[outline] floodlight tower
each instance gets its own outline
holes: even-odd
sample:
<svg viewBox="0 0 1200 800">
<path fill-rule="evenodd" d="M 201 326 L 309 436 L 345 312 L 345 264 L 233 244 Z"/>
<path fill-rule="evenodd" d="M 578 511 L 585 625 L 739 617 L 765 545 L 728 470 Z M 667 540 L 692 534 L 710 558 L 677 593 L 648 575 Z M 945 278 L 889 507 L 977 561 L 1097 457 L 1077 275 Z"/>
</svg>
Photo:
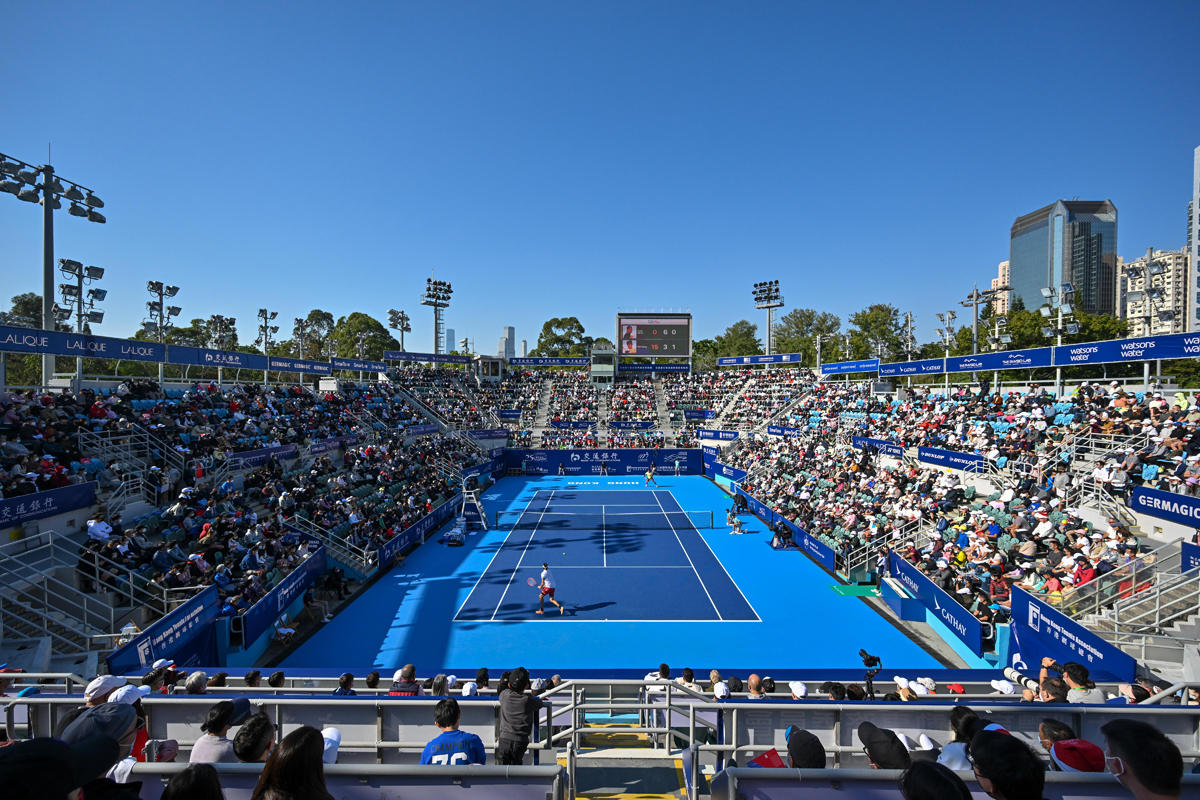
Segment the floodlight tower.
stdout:
<svg viewBox="0 0 1200 800">
<path fill-rule="evenodd" d="M 442 354 L 442 342 L 444 335 L 443 309 L 448 308 L 451 296 L 453 292 L 450 282 L 436 280 L 432 277 L 427 279 L 426 291 L 420 302 L 422 305 L 431 306 L 434 311 L 434 354 Z"/>
<path fill-rule="evenodd" d="M 95 303 L 105 301 L 107 290 L 95 288 L 88 289 L 85 300 L 84 285 L 103 278 L 104 268 L 92 266 L 83 266 L 80 262 L 67 259 L 59 259 L 58 267 L 63 277 L 75 282 L 59 284 L 59 289 L 63 297 L 63 307 L 55 303 L 53 307 L 53 314 L 55 323 L 68 321 L 73 313 L 76 317 L 76 333 L 83 334 L 85 321 L 90 324 L 99 324 L 103 322 L 104 311 L 95 309 Z M 76 388 L 82 385 L 83 374 L 82 367 L 83 357 L 76 357 Z"/>
<path fill-rule="evenodd" d="M 181 308 L 177 306 L 169 306 L 165 305 L 165 299 L 175 297 L 180 290 L 178 286 L 168 285 L 158 281 L 148 281 L 147 290 L 157 300 L 149 301 L 146 305 L 150 319 L 143 322 L 143 331 L 151 335 L 157 335 L 159 343 L 165 343 L 165 337 L 174 326 L 171 320 L 181 314 Z M 159 385 L 163 389 L 164 375 L 164 365 L 161 360 L 158 365 Z"/>
<path fill-rule="evenodd" d="M 297 317 L 294 321 L 293 337 L 298 340 L 298 356 L 303 361 L 306 357 L 305 352 L 306 338 L 312 324 L 303 318 Z M 303 389 L 304 383 L 303 373 L 300 373 L 300 384 Z"/>
<path fill-rule="evenodd" d="M 68 214 L 104 225 L 106 218 L 96 210 L 104 207 L 103 201 L 90 189 L 74 182 L 56 177 L 53 167 L 48 164 L 38 167 L 0 153 L 0 192 L 11 193 L 19 199 L 31 203 L 41 203 L 43 207 L 42 330 L 55 331 L 53 311 L 54 295 L 54 234 L 53 211 L 62 208 L 61 197 L 70 202 Z M 54 373 L 55 355 L 43 355 L 43 386 L 49 386 Z"/>
<path fill-rule="evenodd" d="M 937 313 L 936 315 L 939 321 L 943 323 L 944 327 L 936 329 L 937 334 L 943 339 L 945 358 L 949 358 L 951 346 L 956 332 L 954 322 L 956 318 L 956 312 L 952 310 L 943 313 Z M 944 370 L 945 376 L 944 380 L 945 392 L 948 397 L 949 391 L 949 379 L 948 362 Z"/>
<path fill-rule="evenodd" d="M 254 345 L 262 347 L 264 355 L 268 358 L 267 367 L 264 371 L 264 388 L 269 384 L 269 348 L 276 343 L 272 337 L 279 332 L 279 327 L 270 323 L 278 316 L 278 312 L 269 311 L 266 307 L 258 310 L 257 318 L 259 322 L 258 329 L 259 334 Z"/>
<path fill-rule="evenodd" d="M 391 309 L 388 311 L 389 323 L 389 327 L 400 332 L 400 350 L 402 353 L 405 349 L 404 344 L 404 334 L 411 331 L 410 318 L 404 311 L 400 310 Z"/>
<path fill-rule="evenodd" d="M 756 308 L 767 310 L 768 322 L 765 339 L 766 355 L 773 355 L 774 336 L 773 331 L 775 309 L 782 307 L 784 303 L 780 291 L 778 280 L 763 281 L 753 285 L 753 296 Z"/>
<path fill-rule="evenodd" d="M 1057 293 L 1053 287 L 1043 287 L 1040 291 L 1046 303 L 1038 309 L 1047 322 L 1042 329 L 1042 334 L 1048 338 L 1056 337 L 1056 344 L 1061 347 L 1063 334 L 1074 335 L 1080 333 L 1080 327 L 1073 317 L 1073 297 L 1075 290 L 1072 282 L 1064 282 L 1059 286 Z M 1056 366 L 1056 398 L 1061 401 L 1063 388 L 1062 383 L 1062 366 Z M 1057 325 L 1050 324 L 1054 314 L 1057 309 Z"/>
<path fill-rule="evenodd" d="M 365 348 L 366 342 L 370 335 L 367 332 L 360 331 L 356 335 L 356 353 L 359 360 L 364 359 Z M 360 384 L 363 382 L 363 370 L 358 371 L 359 376 L 358 380 Z"/>
<path fill-rule="evenodd" d="M 221 315 L 212 315 L 208 321 L 207 327 L 211 345 L 217 350 L 225 350 L 235 334 L 236 319 L 232 317 L 225 317 Z M 218 386 L 223 388 L 223 365 L 218 362 Z"/>
</svg>

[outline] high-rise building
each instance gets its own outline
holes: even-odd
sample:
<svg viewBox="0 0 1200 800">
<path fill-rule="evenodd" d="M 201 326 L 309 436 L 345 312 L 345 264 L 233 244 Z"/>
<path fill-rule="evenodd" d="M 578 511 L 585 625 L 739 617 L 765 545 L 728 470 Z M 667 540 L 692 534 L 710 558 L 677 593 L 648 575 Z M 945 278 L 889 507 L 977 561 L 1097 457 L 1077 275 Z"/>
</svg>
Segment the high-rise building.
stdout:
<svg viewBox="0 0 1200 800">
<path fill-rule="evenodd" d="M 1010 307 L 1010 297 L 1011 291 L 998 292 L 992 299 L 992 309 L 995 314 L 1007 314 Z M 991 280 L 991 288 L 994 290 L 1002 286 L 1010 285 L 1011 276 L 1008 261 L 1003 261 L 998 266 L 998 277 Z"/>
<path fill-rule="evenodd" d="M 512 357 L 507 355 L 510 348 L 510 340 L 506 337 L 503 336 L 499 338 L 496 356 L 500 358 L 510 358 Z"/>
<path fill-rule="evenodd" d="M 455 335 L 455 330 L 447 327 L 445 330 L 445 352 L 456 351 L 458 346 Z"/>
<path fill-rule="evenodd" d="M 521 340 L 521 357 L 528 357 L 528 347 L 527 340 Z"/>
<path fill-rule="evenodd" d="M 1187 250 L 1189 254 L 1190 264 L 1188 282 L 1187 320 L 1186 327 L 1188 332 L 1200 331 L 1200 257 L 1200 146 L 1194 152 L 1192 191 L 1193 195 L 1189 208 L 1189 217 Z"/>
<path fill-rule="evenodd" d="M 501 334 L 504 344 L 503 351 L 496 353 L 500 357 L 510 360 L 516 356 L 516 349 L 515 328 L 511 326 L 503 326 Z"/>
<path fill-rule="evenodd" d="M 1128 262 L 1118 258 L 1118 278 L 1117 291 L 1120 317 L 1129 323 L 1129 336 L 1152 336 L 1186 332 L 1185 312 L 1188 296 L 1189 255 L 1185 250 L 1165 251 L 1149 249 L 1146 255 Z"/>
<path fill-rule="evenodd" d="M 1027 309 L 1032 310 L 1045 304 L 1042 288 L 1050 288 L 1057 294 L 1062 283 L 1072 283 L 1075 290 L 1074 305 L 1088 313 L 1117 313 L 1116 288 L 1117 209 L 1111 201 L 1059 201 L 1016 219 L 1010 230 L 1010 305 L 1020 298 Z"/>
</svg>

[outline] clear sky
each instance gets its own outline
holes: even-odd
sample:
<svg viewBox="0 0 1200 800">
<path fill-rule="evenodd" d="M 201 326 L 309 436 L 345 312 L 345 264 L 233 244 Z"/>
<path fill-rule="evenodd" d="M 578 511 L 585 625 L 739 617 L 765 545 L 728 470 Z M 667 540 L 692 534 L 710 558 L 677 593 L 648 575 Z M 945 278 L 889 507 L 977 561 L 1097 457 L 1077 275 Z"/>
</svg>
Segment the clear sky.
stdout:
<svg viewBox="0 0 1200 800">
<path fill-rule="evenodd" d="M 578 315 L 591 335 L 612 337 L 617 306 L 690 306 L 699 338 L 713 336 L 738 319 L 765 320 L 752 304 L 751 283 L 779 278 L 787 304 L 847 314 L 877 301 L 915 312 L 921 341 L 933 339 L 934 316 L 995 276 L 1013 218 L 1061 198 L 1111 199 L 1119 209 L 1119 254 L 1184 246 L 1193 150 L 1200 142 L 1195 59 L 1200 3 L 878 3 L 456 2 L 421 3 L 9 3 L 5 10 L 6 45 L 0 50 L 0 152 L 41 164 L 51 143 L 58 173 L 95 189 L 107 203 L 104 227 L 58 213 L 57 254 L 107 268 L 104 335 L 131 336 L 143 316 L 149 278 L 177 283 L 184 320 L 216 313 L 238 317 L 242 341 L 253 340 L 252 317 L 265 305 L 287 322 L 317 306 L 340 316 L 359 309 L 385 321 L 388 307 L 403 308 L 414 318 L 408 350 L 431 348 L 431 310 L 417 303 L 431 269 L 456 288 L 447 324 L 493 353 L 503 324 L 534 345 L 543 320 Z M 0 195 L 0 299 L 41 288 L 41 208 Z"/>
</svg>

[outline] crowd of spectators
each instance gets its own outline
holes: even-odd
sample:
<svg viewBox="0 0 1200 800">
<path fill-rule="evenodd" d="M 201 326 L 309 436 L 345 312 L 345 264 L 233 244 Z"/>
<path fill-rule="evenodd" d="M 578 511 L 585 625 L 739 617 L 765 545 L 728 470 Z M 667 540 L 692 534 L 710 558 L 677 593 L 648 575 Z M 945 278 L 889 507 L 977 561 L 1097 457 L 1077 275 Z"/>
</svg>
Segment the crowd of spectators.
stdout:
<svg viewBox="0 0 1200 800">
<path fill-rule="evenodd" d="M 543 449 L 592 449 L 598 447 L 598 436 L 597 432 L 589 430 L 561 429 L 547 428 L 542 431 L 539 447 Z"/>
<path fill-rule="evenodd" d="M 808 389 L 814 383 L 811 370 L 796 368 L 757 370 L 737 391 L 735 398 L 722 415 L 722 421 L 727 424 L 759 424 L 774 416 Z"/>
<path fill-rule="evenodd" d="M 549 389 L 548 421 L 585 421 L 594 422 L 598 420 L 598 391 L 596 385 L 590 381 L 589 373 L 585 370 L 578 371 L 559 371 L 552 373 Z"/>
<path fill-rule="evenodd" d="M 663 373 L 661 380 L 669 411 L 697 410 L 706 410 L 721 411 L 746 380 L 758 372 L 752 370 L 727 370 L 718 372 L 688 373 Z"/>
<path fill-rule="evenodd" d="M 502 410 L 521 410 L 521 422 L 530 423 L 534 421 L 540 400 L 543 384 L 542 373 L 509 369 L 499 383 L 481 381 L 474 391 L 481 404 L 496 414 Z"/>
<path fill-rule="evenodd" d="M 614 429 L 610 428 L 607 435 L 607 447 L 617 449 L 642 448 L 662 448 L 665 444 L 666 440 L 664 432 L 657 430 L 642 431 Z"/>
<path fill-rule="evenodd" d="M 483 412 L 466 392 L 460 382 L 466 378 L 461 370 L 421 367 L 409 367 L 392 373 L 397 385 L 416 396 L 445 421 L 465 429 L 482 429 L 490 427 Z"/>
<path fill-rule="evenodd" d="M 608 421 L 657 421 L 656 393 L 652 379 L 618 377 L 609 391 L 608 404 Z"/>
</svg>

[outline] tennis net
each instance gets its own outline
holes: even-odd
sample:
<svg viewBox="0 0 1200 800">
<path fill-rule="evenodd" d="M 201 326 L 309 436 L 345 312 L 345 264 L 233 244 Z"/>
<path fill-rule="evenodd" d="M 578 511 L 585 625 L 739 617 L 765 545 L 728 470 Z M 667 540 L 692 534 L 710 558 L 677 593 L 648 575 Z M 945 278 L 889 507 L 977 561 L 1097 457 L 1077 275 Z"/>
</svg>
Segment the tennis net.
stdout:
<svg viewBox="0 0 1200 800">
<path fill-rule="evenodd" d="M 612 531 L 700 529 L 713 527 L 713 514 L 712 510 L 694 511 L 621 512 L 608 513 L 604 507 L 598 507 L 602 510 L 584 513 L 566 512 L 543 512 L 535 510 L 495 512 L 495 528 L 522 530 L 545 529 L 549 530 L 590 529 Z"/>
</svg>

